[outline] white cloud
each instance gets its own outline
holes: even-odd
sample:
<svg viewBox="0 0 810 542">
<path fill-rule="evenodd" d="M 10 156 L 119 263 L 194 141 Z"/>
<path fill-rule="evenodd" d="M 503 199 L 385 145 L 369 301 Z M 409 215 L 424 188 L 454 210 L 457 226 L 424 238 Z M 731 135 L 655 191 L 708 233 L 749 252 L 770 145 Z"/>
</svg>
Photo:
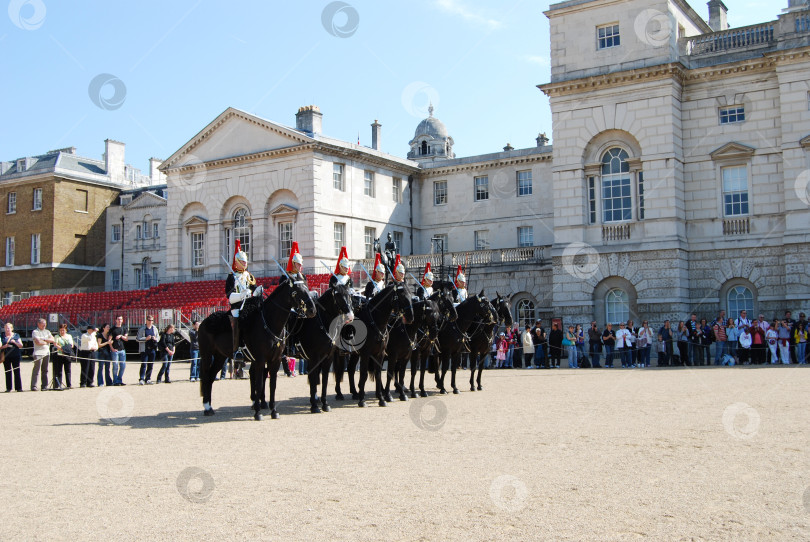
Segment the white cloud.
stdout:
<svg viewBox="0 0 810 542">
<path fill-rule="evenodd" d="M 525 55 L 524 58 L 528 62 L 540 65 L 545 67 L 550 65 L 550 60 L 547 56 L 533 55 Z"/>
<path fill-rule="evenodd" d="M 451 14 L 459 16 L 466 21 L 487 26 L 490 30 L 494 30 L 504 26 L 501 21 L 487 17 L 471 9 L 459 0 L 436 0 L 436 4 L 444 11 Z"/>
</svg>

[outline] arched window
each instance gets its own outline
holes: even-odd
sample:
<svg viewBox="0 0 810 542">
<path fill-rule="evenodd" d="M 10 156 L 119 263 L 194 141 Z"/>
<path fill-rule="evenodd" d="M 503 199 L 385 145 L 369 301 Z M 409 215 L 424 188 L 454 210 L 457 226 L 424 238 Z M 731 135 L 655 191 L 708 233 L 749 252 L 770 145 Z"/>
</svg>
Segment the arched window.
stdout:
<svg viewBox="0 0 810 542">
<path fill-rule="evenodd" d="M 426 141 L 423 141 L 421 145 L 421 155 L 427 155 L 428 153 L 428 147 Z"/>
<path fill-rule="evenodd" d="M 629 320 L 630 316 L 630 308 L 629 297 L 625 291 L 617 288 L 614 288 L 608 292 L 605 298 L 606 318 L 606 322 L 615 324 Z"/>
<path fill-rule="evenodd" d="M 727 305 L 728 309 L 727 313 L 733 317 L 739 315 L 741 310 L 746 310 L 749 315 L 754 315 L 754 308 L 753 293 L 749 288 L 740 285 L 730 288 L 727 293 Z"/>
<path fill-rule="evenodd" d="M 519 330 L 524 330 L 526 325 L 532 325 L 535 321 L 535 307 L 532 301 L 525 299 L 519 301 L 515 306 L 517 324 Z"/>
<path fill-rule="evenodd" d="M 607 150 L 602 156 L 601 163 L 602 210 L 604 223 L 632 220 L 631 174 L 628 161 L 629 157 L 626 151 L 618 147 L 614 147 Z"/>
<path fill-rule="evenodd" d="M 239 240 L 243 251 L 251 258 L 250 231 L 250 226 L 248 220 L 247 209 L 241 208 L 234 213 L 233 220 L 233 235 L 234 241 Z"/>
</svg>

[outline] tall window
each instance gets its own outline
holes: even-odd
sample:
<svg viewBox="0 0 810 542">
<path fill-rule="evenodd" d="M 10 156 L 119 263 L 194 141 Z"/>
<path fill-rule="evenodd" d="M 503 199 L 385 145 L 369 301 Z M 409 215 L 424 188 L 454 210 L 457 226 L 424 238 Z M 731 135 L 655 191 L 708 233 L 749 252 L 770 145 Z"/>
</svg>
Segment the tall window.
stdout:
<svg viewBox="0 0 810 542">
<path fill-rule="evenodd" d="M 15 252 L 15 237 L 7 237 L 5 247 L 5 265 L 9 267 L 14 266 Z"/>
<path fill-rule="evenodd" d="M 626 292 L 620 289 L 611 289 L 606 296 L 606 322 L 617 324 L 621 322 L 626 322 L 629 318 L 629 298 Z"/>
<path fill-rule="evenodd" d="M 402 182 L 401 178 L 393 177 L 392 180 L 392 198 L 395 203 L 402 203 Z"/>
<path fill-rule="evenodd" d="M 638 220 L 644 220 L 645 216 L 645 209 L 644 186 L 644 175 L 642 170 L 637 173 L 638 187 L 637 193 L 638 195 Z"/>
<path fill-rule="evenodd" d="M 149 288 L 152 286 L 152 282 L 151 277 L 149 273 L 149 266 L 150 262 L 149 258 L 144 258 L 141 265 L 142 285 L 143 288 Z"/>
<path fill-rule="evenodd" d="M 489 183 L 488 176 L 474 177 L 475 197 L 475 201 L 481 201 L 489 199 Z"/>
<path fill-rule="evenodd" d="M 604 49 L 619 46 L 620 44 L 619 24 L 611 24 L 597 27 L 597 41 L 598 49 Z"/>
<path fill-rule="evenodd" d="M 434 234 L 431 240 L 432 246 L 432 251 L 435 253 L 440 254 L 444 251 L 446 253 L 450 251 L 447 234 Z"/>
<path fill-rule="evenodd" d="M 719 118 L 720 124 L 726 124 L 742 122 L 745 120 L 744 105 L 735 105 L 728 107 L 721 107 L 719 110 Z"/>
<path fill-rule="evenodd" d="M 204 266 L 205 250 L 205 241 L 203 232 L 196 232 L 191 234 L 191 259 L 192 267 L 196 268 L 200 268 Z"/>
<path fill-rule="evenodd" d="M 627 161 L 629 157 L 625 150 L 618 148 L 611 148 L 602 156 L 602 193 L 603 223 L 631 220 L 632 216 L 631 191 L 629 165 Z"/>
<path fill-rule="evenodd" d="M 516 309 L 517 322 L 520 330 L 524 330 L 526 325 L 533 325 L 535 321 L 535 307 L 532 301 L 523 299 L 519 301 L 516 305 L 515 311 Z"/>
<path fill-rule="evenodd" d="M 369 259 L 374 257 L 374 241 L 376 234 L 376 228 L 366 227 L 364 229 L 364 236 L 365 258 Z"/>
<path fill-rule="evenodd" d="M 518 247 L 530 247 L 534 246 L 533 231 L 533 226 L 524 226 L 522 227 L 518 227 Z"/>
<path fill-rule="evenodd" d="M 333 166 L 333 188 L 341 191 L 345 191 L 344 172 L 344 164 L 334 163 Z"/>
<path fill-rule="evenodd" d="M 375 197 L 375 191 L 374 172 L 366 170 L 364 173 L 364 195 L 371 197 Z"/>
<path fill-rule="evenodd" d="M 121 238 L 121 226 L 116 224 L 115 224 L 111 226 L 111 242 L 120 242 Z"/>
<path fill-rule="evenodd" d="M 111 273 L 111 286 L 112 290 L 120 290 L 121 288 L 120 274 L 120 270 L 114 269 L 110 271 Z"/>
<path fill-rule="evenodd" d="M 159 224 L 155 221 L 152 225 L 152 237 L 157 239 L 159 236 Z"/>
<path fill-rule="evenodd" d="M 31 264 L 40 264 L 40 250 L 41 234 L 37 233 L 31 235 Z"/>
<path fill-rule="evenodd" d="M 596 208 L 596 201 L 595 178 L 589 175 L 587 185 L 588 201 L 589 223 L 594 225 L 596 222 L 597 211 Z"/>
<path fill-rule="evenodd" d="M 393 231 L 393 240 L 395 244 L 397 253 L 402 253 L 403 249 L 403 232 L 399 231 Z"/>
<path fill-rule="evenodd" d="M 145 219 L 142 224 L 142 229 L 145 240 L 146 239 L 150 238 L 151 233 L 150 232 L 150 228 L 149 224 Z"/>
<path fill-rule="evenodd" d="M 532 195 L 533 190 L 532 183 L 532 170 L 528 170 L 524 171 L 517 171 L 517 193 L 518 197 L 523 196 L 527 196 Z"/>
<path fill-rule="evenodd" d="M 16 213 L 17 197 L 16 192 L 9 192 L 7 195 L 7 214 L 11 214 Z"/>
<path fill-rule="evenodd" d="M 749 289 L 744 286 L 735 286 L 728 291 L 727 296 L 727 302 L 728 314 L 732 316 L 739 315 L 741 310 L 746 310 L 749 315 L 754 315 L 754 310 L 753 295 L 750 289 Z"/>
<path fill-rule="evenodd" d="M 447 181 L 434 181 L 434 205 L 443 205 L 447 204 L 448 199 L 447 188 Z"/>
<path fill-rule="evenodd" d="M 142 271 L 141 267 L 135 267 L 134 271 L 135 287 L 137 289 L 141 289 L 143 280 Z"/>
<path fill-rule="evenodd" d="M 488 230 L 479 230 L 474 232 L 474 238 L 475 250 L 484 250 L 489 248 L 488 235 Z"/>
<path fill-rule="evenodd" d="M 340 223 L 336 222 L 334 225 L 333 233 L 334 245 L 334 249 L 335 255 L 337 258 L 340 254 L 340 250 L 342 246 L 345 246 L 345 223 Z"/>
<path fill-rule="evenodd" d="M 281 258 L 288 258 L 291 250 L 294 236 L 293 231 L 293 222 L 282 222 L 278 224 L 279 232 L 279 254 Z"/>
<path fill-rule="evenodd" d="M 423 155 L 427 155 L 428 153 L 428 146 L 425 140 L 421 144 L 420 150 L 420 154 Z"/>
<path fill-rule="evenodd" d="M 735 216 L 744 216 L 749 214 L 749 197 L 747 185 L 747 166 L 743 166 L 723 167 L 722 172 L 723 206 L 724 216 L 728 217 Z"/>
<path fill-rule="evenodd" d="M 76 211 L 81 212 L 88 212 L 88 203 L 89 199 L 87 190 L 77 189 Z"/>
<path fill-rule="evenodd" d="M 136 224 L 136 233 L 135 238 L 138 239 L 142 239 L 143 237 L 142 224 Z"/>
<path fill-rule="evenodd" d="M 33 195 L 32 210 L 42 210 L 42 188 L 33 188 Z"/>
<path fill-rule="evenodd" d="M 153 286 L 159 285 L 158 284 L 158 267 L 156 266 L 152 266 L 151 269 L 151 281 Z"/>
<path fill-rule="evenodd" d="M 248 221 L 247 209 L 241 208 L 234 213 L 233 220 L 233 232 L 234 241 L 239 240 L 243 251 L 251 258 L 251 244 L 250 225 Z"/>
</svg>

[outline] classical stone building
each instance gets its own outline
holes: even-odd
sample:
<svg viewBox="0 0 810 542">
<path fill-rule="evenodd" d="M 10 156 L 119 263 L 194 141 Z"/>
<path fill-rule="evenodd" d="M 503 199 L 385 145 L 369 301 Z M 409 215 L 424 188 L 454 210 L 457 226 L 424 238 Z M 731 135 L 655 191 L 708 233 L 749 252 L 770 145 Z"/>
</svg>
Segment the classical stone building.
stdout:
<svg viewBox="0 0 810 542">
<path fill-rule="evenodd" d="M 141 175 L 140 171 L 125 163 L 125 147 L 123 143 L 106 140 L 103 160 L 98 160 L 77 156 L 75 148 L 58 149 L 39 156 L 25 157 L 9 162 L 0 162 L 0 196 L 5 210 L 0 215 L 3 257 L 0 269 L 0 289 L 4 303 L 12 302 L 22 296 L 103 288 L 105 284 L 105 216 L 107 208 L 123 188 L 147 184 L 160 178 L 157 160 L 150 161 L 150 176 Z"/>
<path fill-rule="evenodd" d="M 309 273 L 333 266 L 340 245 L 347 245 L 351 259 L 369 265 L 374 239 L 391 233 L 415 275 L 427 261 L 445 264 L 442 275 L 459 263 L 468 269 L 472 288 L 509 293 L 521 324 L 541 315 L 580 322 L 680 319 L 693 310 L 709 316 L 721 309 L 733 314 L 742 308 L 765 313 L 810 308 L 810 212 L 807 189 L 810 178 L 810 11 L 805 3 L 792 1 L 777 20 L 735 30 L 727 28 L 725 5 L 711 0 L 707 23 L 684 0 L 569 0 L 549 7 L 552 80 L 539 88 L 550 97 L 554 146 L 540 133 L 535 145 L 457 159 L 449 131 L 432 113 L 418 124 L 404 159 L 380 149 L 382 124 L 372 123 L 372 149 L 323 136 L 323 115 L 315 105 L 299 109 L 294 128 L 229 108 L 163 163 L 168 179 L 166 277 L 170 280 L 222 276 L 238 237 L 251 255 L 254 273 L 275 274 L 293 239 L 299 242 Z"/>
</svg>

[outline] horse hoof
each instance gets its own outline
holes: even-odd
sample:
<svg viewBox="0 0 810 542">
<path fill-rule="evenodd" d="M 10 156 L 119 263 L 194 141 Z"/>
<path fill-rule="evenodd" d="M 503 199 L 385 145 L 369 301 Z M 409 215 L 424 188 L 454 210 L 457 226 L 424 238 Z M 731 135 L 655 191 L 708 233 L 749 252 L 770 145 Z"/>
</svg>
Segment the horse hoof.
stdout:
<svg viewBox="0 0 810 542">
<path fill-rule="evenodd" d="M 428 397 L 428 393 L 425 391 L 421 391 L 420 393 L 420 397 Z"/>
<path fill-rule="evenodd" d="M 344 397 L 342 393 L 336 395 L 336 400 L 341 401 L 345 400 L 344 399 Z"/>
<path fill-rule="evenodd" d="M 393 398 L 391 394 L 386 394 L 383 400 L 386 402 L 392 402 L 393 400 Z"/>
<path fill-rule="evenodd" d="M 409 400 L 408 396 L 403 393 L 404 394 L 400 394 L 399 398 L 401 402 L 402 401 L 407 402 Z"/>
<path fill-rule="evenodd" d="M 387 402 L 383 400 L 380 400 L 378 404 L 378 406 L 382 407 L 386 407 L 387 406 Z"/>
<path fill-rule="evenodd" d="M 325 412 L 331 412 L 331 406 L 327 405 L 324 405 L 322 409 Z"/>
<path fill-rule="evenodd" d="M 479 390 L 477 391 L 481 391 L 484 389 L 479 385 L 477 389 Z"/>
<path fill-rule="evenodd" d="M 470 388 L 470 391 L 475 391 L 475 389 L 472 385 Z"/>
<path fill-rule="evenodd" d="M 316 405 L 312 405 L 314 406 L 311 406 L 311 413 L 321 413 L 321 409 Z"/>
<path fill-rule="evenodd" d="M 209 410 L 204 410 L 204 416 L 213 416 L 215 413 L 214 409 L 207 409 Z"/>
<path fill-rule="evenodd" d="M 254 420 L 258 421 L 262 421 L 263 417 L 263 416 L 260 412 L 256 412 L 254 415 Z"/>
<path fill-rule="evenodd" d="M 278 419 L 279 417 L 279 415 L 277 411 L 272 411 L 270 415 L 271 415 L 271 419 Z"/>
<path fill-rule="evenodd" d="M 445 389 L 440 389 L 439 393 L 442 395 L 444 395 L 448 393 Z"/>
<path fill-rule="evenodd" d="M 453 394 L 458 394 L 460 393 L 458 389 L 456 388 L 453 389 Z"/>
<path fill-rule="evenodd" d="M 359 400 L 359 394 L 358 394 L 354 392 L 352 394 L 352 400 Z"/>
<path fill-rule="evenodd" d="M 260 405 L 261 409 L 268 409 L 269 407 L 268 403 L 264 400 L 262 400 Z"/>
<path fill-rule="evenodd" d="M 358 402 L 358 406 L 361 408 L 363 408 L 367 407 L 366 401 L 364 400 Z"/>
</svg>

